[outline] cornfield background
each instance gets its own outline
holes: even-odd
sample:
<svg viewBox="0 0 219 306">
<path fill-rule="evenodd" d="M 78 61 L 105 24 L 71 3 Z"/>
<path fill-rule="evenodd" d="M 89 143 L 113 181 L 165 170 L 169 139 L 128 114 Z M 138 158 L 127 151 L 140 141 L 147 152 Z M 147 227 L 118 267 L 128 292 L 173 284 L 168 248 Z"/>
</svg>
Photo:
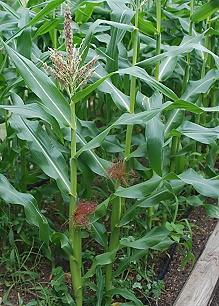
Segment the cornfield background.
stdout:
<svg viewBox="0 0 219 306">
<path fill-rule="evenodd" d="M 144 305 L 158 299 L 163 284 L 153 283 L 153 271 L 147 269 L 148 260 L 156 253 L 167 251 L 175 243 L 185 252 L 182 266 L 194 258 L 192 251 L 192 226 L 183 215 L 191 207 L 203 206 L 210 217 L 219 218 L 218 144 L 219 132 L 218 121 L 219 35 L 218 0 L 202 1 L 135 0 L 47 1 L 11 1 L 0 1 L 0 24 L 1 42 L 0 65 L 0 114 L 1 132 L 0 195 L 1 199 L 0 218 L 2 278 L 0 283 L 8 289 L 2 300 L 7 305 L 12 287 L 25 292 L 24 284 L 37 292 L 37 298 L 25 305 L 112 305 L 117 302 L 123 305 Z M 41 262 L 45 258 L 49 259 L 53 277 L 48 288 L 37 282 L 39 274 L 26 267 L 26 263 Z M 62 268 L 55 263 L 58 254 L 68 261 L 72 288 L 67 287 Z M 137 278 L 127 283 L 130 273 Z M 21 297 L 18 305 L 24 305 Z"/>
</svg>

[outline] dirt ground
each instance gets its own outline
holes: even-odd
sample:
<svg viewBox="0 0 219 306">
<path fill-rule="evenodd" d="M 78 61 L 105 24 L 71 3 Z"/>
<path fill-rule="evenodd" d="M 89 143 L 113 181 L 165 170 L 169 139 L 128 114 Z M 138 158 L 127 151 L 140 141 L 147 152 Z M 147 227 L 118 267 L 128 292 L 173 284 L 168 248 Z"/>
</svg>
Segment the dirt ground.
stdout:
<svg viewBox="0 0 219 306">
<path fill-rule="evenodd" d="M 177 249 L 174 254 L 168 270 L 164 277 L 165 289 L 163 293 L 160 297 L 158 301 L 158 306 L 172 306 L 179 293 L 190 274 L 192 269 L 192 264 L 190 263 L 185 266 L 181 271 L 180 266 L 183 259 L 183 255 Z M 204 209 L 202 207 L 198 207 L 193 209 L 188 218 L 191 223 L 198 227 L 194 229 L 193 240 L 193 253 L 195 256 L 196 262 L 201 254 L 210 235 L 214 229 L 218 221 L 218 220 L 207 216 Z M 216 289 L 214 301 L 213 299 L 211 306 L 219 306 L 219 293 Z M 156 303 L 152 303 L 153 306 L 157 305 Z M 198 229 L 201 228 L 202 230 Z"/>
<path fill-rule="evenodd" d="M 192 270 L 192 264 L 190 263 L 185 266 L 181 271 L 180 266 L 183 259 L 183 255 L 179 251 L 176 247 L 176 249 L 171 262 L 168 270 L 164 277 L 165 289 L 159 299 L 157 303 L 150 299 L 146 305 L 155 306 L 172 306 L 175 300 Z M 194 225 L 193 244 L 193 253 L 196 259 L 197 260 L 201 254 L 203 249 L 218 220 L 212 218 L 207 216 L 204 209 L 202 207 L 198 207 L 193 209 L 188 218 L 190 222 Z M 19 305 L 18 301 L 19 295 L 24 300 L 24 305 L 35 298 L 35 293 L 30 291 L 26 288 L 24 288 L 28 290 L 23 290 L 18 291 L 14 289 L 11 290 L 8 299 L 12 306 L 16 306 Z M 38 268 L 41 270 L 41 281 L 49 281 L 50 276 L 51 272 L 51 267 L 47 265 Z M 215 296 L 210 306 L 219 306 L 219 287 L 215 292 Z M 158 275 L 168 257 L 166 254 L 158 265 L 157 270 Z M 1 299 L 6 292 L 7 288 L 3 286 L 0 289 L 0 305 L 6 305 L 1 302 Z M 59 259 L 61 260 L 56 263 L 57 265 L 63 265 L 63 260 Z M 0 278 L 4 268 L 5 267 L 0 267 Z M 69 269 L 66 262 L 66 272 Z M 95 306 L 94 304 L 89 306 Z"/>
</svg>

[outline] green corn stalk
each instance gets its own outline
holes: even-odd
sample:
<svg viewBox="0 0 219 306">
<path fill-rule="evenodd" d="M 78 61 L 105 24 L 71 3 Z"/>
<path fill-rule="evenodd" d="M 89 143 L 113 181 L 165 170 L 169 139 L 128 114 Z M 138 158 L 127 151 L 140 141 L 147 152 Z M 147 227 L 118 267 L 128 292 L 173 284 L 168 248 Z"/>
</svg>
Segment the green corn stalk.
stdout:
<svg viewBox="0 0 219 306">
<path fill-rule="evenodd" d="M 157 0 L 156 2 L 156 6 L 157 24 L 157 31 L 156 46 L 156 55 L 159 55 L 161 51 L 161 0 Z M 158 82 L 159 80 L 159 70 L 160 62 L 157 62 L 156 65 L 155 74 L 155 78 Z"/>
<path fill-rule="evenodd" d="M 113 251 L 116 247 L 119 241 L 120 229 L 118 226 L 118 224 L 121 218 L 125 200 L 119 197 L 113 200 L 112 206 L 111 221 L 111 233 L 109 245 L 109 251 Z M 137 62 L 138 46 L 138 16 L 139 4 L 138 0 L 136 1 L 135 24 L 135 28 L 133 36 L 133 56 L 132 63 L 133 67 Z M 124 161 L 124 171 L 125 169 L 127 172 L 128 162 L 127 160 L 130 153 L 131 147 L 132 136 L 133 126 L 129 124 L 127 127 L 125 144 Z M 130 114 L 134 114 L 135 103 L 136 99 L 136 77 L 132 75 L 131 79 L 130 92 Z M 106 266 L 105 285 L 105 289 L 107 293 L 112 287 L 112 275 L 113 263 Z M 110 295 L 106 300 L 106 306 L 111 306 L 112 297 Z M 116 190 L 119 186 L 121 181 L 117 180 L 115 186 Z"/>
<path fill-rule="evenodd" d="M 83 296 L 82 288 L 83 290 L 82 275 L 82 249 L 81 226 L 86 225 L 78 223 L 75 216 L 77 209 L 77 164 L 76 155 L 77 151 L 76 146 L 76 117 L 74 95 L 78 89 L 82 88 L 92 76 L 93 68 L 97 60 L 97 56 L 85 65 L 81 67 L 82 55 L 80 48 L 72 47 L 73 39 L 71 24 L 71 14 L 68 8 L 65 14 L 64 28 L 66 51 L 67 55 L 65 59 L 57 50 L 50 49 L 51 55 L 50 57 L 55 68 L 54 69 L 44 64 L 44 68 L 47 69 L 54 78 L 60 81 L 68 93 L 70 98 L 71 122 L 70 129 L 71 127 L 71 136 L 70 149 L 71 153 L 70 160 L 70 193 L 69 216 L 69 241 L 73 251 L 73 255 L 70 256 L 70 268 L 73 288 L 76 306 L 82 306 Z"/>
<path fill-rule="evenodd" d="M 158 0 L 154 3 L 156 3 L 156 9 L 157 27 L 156 46 L 156 55 L 159 55 L 161 52 L 161 0 Z M 152 218 L 154 213 L 154 209 L 153 207 L 149 207 L 147 211 L 147 216 L 146 223 L 148 227 L 148 229 L 151 229 L 152 227 Z M 156 63 L 155 72 L 155 78 L 158 82 L 159 80 L 160 62 L 159 61 Z"/>
<path fill-rule="evenodd" d="M 133 35 L 133 56 L 132 63 L 133 67 L 137 62 L 138 48 L 138 14 L 139 4 L 138 0 L 136 0 L 136 4 L 135 21 L 135 29 Z M 132 125 L 128 125 L 127 128 L 126 135 L 125 146 L 124 161 L 126 164 L 126 168 L 127 166 L 127 159 L 130 153 L 133 127 Z M 130 94 L 130 113 L 133 114 L 134 114 L 135 103 L 136 99 L 136 77 L 134 76 L 131 77 Z"/>
<path fill-rule="evenodd" d="M 187 61 L 186 65 L 185 72 L 183 79 L 181 94 L 183 94 L 185 90 L 189 80 L 190 71 L 190 67 L 191 55 L 189 52 L 187 55 Z M 180 137 L 178 136 L 173 136 L 172 140 L 171 149 L 171 156 L 172 156 L 177 153 L 180 143 Z M 191 19 L 194 9 L 194 0 L 190 0 L 190 18 L 189 35 L 192 36 L 192 33 L 193 23 Z M 178 161 L 178 159 L 177 158 L 173 158 L 171 159 L 170 168 L 170 172 L 175 171 L 176 169 L 176 165 Z"/>
</svg>

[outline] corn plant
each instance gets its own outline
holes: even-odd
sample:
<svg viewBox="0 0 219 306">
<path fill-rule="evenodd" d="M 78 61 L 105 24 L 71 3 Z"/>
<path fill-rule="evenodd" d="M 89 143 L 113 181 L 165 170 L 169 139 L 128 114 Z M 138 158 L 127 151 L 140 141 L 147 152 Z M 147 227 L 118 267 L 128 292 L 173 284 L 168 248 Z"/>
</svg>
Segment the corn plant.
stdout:
<svg viewBox="0 0 219 306">
<path fill-rule="evenodd" d="M 132 262 L 139 261 L 145 262 L 151 250 L 165 250 L 175 241 L 179 244 L 185 237 L 185 231 L 179 226 L 179 215 L 189 206 L 204 206 L 208 215 L 219 218 L 219 208 L 204 201 L 210 197 L 219 198 L 218 174 L 215 165 L 218 154 L 218 83 L 219 73 L 217 0 L 196 4 L 193 0 L 180 3 L 176 1 L 123 1 L 116 3 L 110 0 L 67 2 L 67 9 L 64 0 L 54 0 L 44 3 L 37 1 L 17 2 L 13 5 L 0 1 L 2 27 L 1 37 L 2 53 L 0 58 L 1 66 L 1 114 L 7 130 L 5 148 L 16 153 L 11 159 L 15 169 L 2 167 L 0 195 L 4 202 L 23 205 L 27 221 L 39 227 L 40 238 L 49 248 L 50 242 L 61 255 L 69 260 L 75 305 L 80 306 L 86 301 L 86 288 L 95 291 L 96 305 L 111 305 L 117 295 L 128 301 L 128 305 L 143 305 L 142 299 L 127 289 L 117 287 L 114 279 L 122 276 Z M 28 177 L 35 181 L 37 176 L 45 178 L 59 197 L 58 209 L 69 225 L 67 232 L 56 230 L 52 223 L 52 217 L 43 215 L 35 198 L 28 191 Z M 84 265 L 85 237 L 91 240 L 86 247 L 94 243 L 96 252 L 92 264 L 88 267 Z M 23 179 L 16 185 L 15 175 L 18 167 Z M 12 134 L 15 140 L 11 145 Z M 7 159 L 3 150 L 2 157 Z"/>
</svg>

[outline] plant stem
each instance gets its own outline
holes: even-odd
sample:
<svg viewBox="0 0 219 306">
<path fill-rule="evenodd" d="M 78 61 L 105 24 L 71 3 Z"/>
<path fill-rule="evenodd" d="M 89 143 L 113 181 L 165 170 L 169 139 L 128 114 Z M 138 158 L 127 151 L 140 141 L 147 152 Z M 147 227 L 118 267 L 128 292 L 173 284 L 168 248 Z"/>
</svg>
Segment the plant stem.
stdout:
<svg viewBox="0 0 219 306">
<path fill-rule="evenodd" d="M 121 202 L 123 201 L 121 197 L 118 197 L 113 200 L 112 205 L 111 221 L 110 225 L 111 231 L 109 247 L 109 252 L 112 252 L 117 247 L 119 240 L 120 231 L 120 227 L 118 227 L 118 224 L 121 218 L 122 212 L 123 203 Z M 106 292 L 112 288 L 112 279 L 113 263 L 106 265 L 105 285 L 105 288 Z M 112 297 L 110 295 L 106 300 L 106 306 L 110 306 L 112 301 Z M 116 190 L 119 186 L 121 182 L 117 180 L 117 182 L 115 188 Z"/>
<path fill-rule="evenodd" d="M 24 180 L 24 176 L 25 176 L 27 172 L 27 168 L 26 153 L 26 141 L 24 140 L 20 140 L 21 153 L 20 157 L 21 171 L 21 176 L 23 180 L 23 182 L 21 186 L 21 190 L 22 192 L 26 192 L 26 184 Z"/>
<path fill-rule="evenodd" d="M 184 76 L 183 81 L 182 90 L 182 94 L 183 94 L 187 85 L 189 79 L 190 65 L 191 55 L 189 52 L 187 55 L 187 63 Z M 189 32 L 189 36 L 192 36 L 192 32 L 193 22 L 191 21 L 191 17 L 193 13 L 194 9 L 194 0 L 190 0 L 190 21 Z"/>
<path fill-rule="evenodd" d="M 158 31 L 156 42 L 156 55 L 159 55 L 161 50 L 161 0 L 157 0 L 156 3 L 156 7 L 157 23 L 157 33 Z M 156 63 L 155 78 L 158 82 L 159 80 L 159 70 L 160 62 L 158 62 Z"/>
<path fill-rule="evenodd" d="M 73 216 L 76 208 L 77 200 L 77 167 L 75 155 L 76 155 L 76 123 L 75 108 L 75 104 L 72 100 L 70 105 L 71 111 L 71 148 L 70 171 L 70 194 L 69 217 L 69 240 L 72 247 L 73 252 L 73 256 L 70 256 L 70 267 L 72 280 L 72 284 L 74 292 L 76 305 L 78 306 L 82 306 L 82 278 L 81 274 L 82 262 L 82 251 L 81 232 L 80 228 L 75 226 L 73 220 Z"/>
<path fill-rule="evenodd" d="M 133 42 L 133 56 L 132 63 L 133 67 L 135 65 L 137 61 L 138 47 L 138 0 L 136 0 L 136 5 L 135 22 L 135 26 Z M 136 99 L 136 77 L 132 76 L 131 78 L 130 93 L 130 113 L 133 114 L 134 114 L 135 103 Z M 124 161 L 127 162 L 127 159 L 130 153 L 131 146 L 131 142 L 133 126 L 132 125 L 128 125 L 127 127 L 125 145 Z"/>
<path fill-rule="evenodd" d="M 187 60 L 184 77 L 183 76 L 183 81 L 182 85 L 181 94 L 183 94 L 185 90 L 189 80 L 190 72 L 190 65 L 191 55 L 189 52 L 187 55 Z M 171 151 L 171 155 L 175 154 L 178 150 L 179 145 L 180 143 L 180 139 L 178 136 L 174 136 L 172 139 Z M 170 167 L 170 171 L 174 171 L 175 169 L 176 162 L 176 158 L 172 158 L 171 164 Z M 190 17 L 191 17 L 193 13 L 194 7 L 194 0 L 190 0 Z M 192 36 L 192 31 L 193 23 L 190 18 L 189 35 Z"/>
</svg>

